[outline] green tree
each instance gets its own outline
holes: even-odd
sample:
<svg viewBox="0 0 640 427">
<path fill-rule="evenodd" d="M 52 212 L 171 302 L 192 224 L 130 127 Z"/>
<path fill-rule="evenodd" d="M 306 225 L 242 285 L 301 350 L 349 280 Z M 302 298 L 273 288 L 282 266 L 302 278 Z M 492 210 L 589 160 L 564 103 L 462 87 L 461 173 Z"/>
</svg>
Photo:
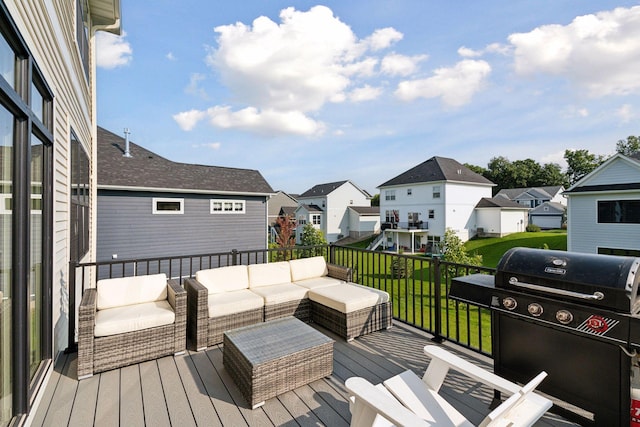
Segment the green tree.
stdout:
<svg viewBox="0 0 640 427">
<path fill-rule="evenodd" d="M 445 234 L 441 243 L 443 252 L 443 260 L 453 263 L 477 266 L 482 266 L 482 256 L 477 254 L 473 255 L 468 254 L 465 249 L 462 241 L 451 228 L 447 228 Z"/>
<path fill-rule="evenodd" d="M 478 173 L 478 174 L 486 177 L 486 175 L 488 172 L 488 170 L 487 169 L 480 166 L 464 163 L 464 166 L 473 171 L 474 172 Z"/>
<path fill-rule="evenodd" d="M 380 206 L 380 194 L 378 193 L 373 196 L 371 200 L 371 206 Z"/>
<path fill-rule="evenodd" d="M 567 175 L 562 172 L 561 166 L 556 163 L 548 163 L 543 165 L 538 178 L 533 186 L 551 186 L 562 185 L 568 187 L 569 183 Z"/>
<path fill-rule="evenodd" d="M 301 239 L 301 245 L 306 247 L 307 246 L 315 246 L 326 245 L 327 242 L 321 230 L 314 228 L 312 224 L 306 223 L 302 230 Z M 323 254 L 321 248 L 303 249 L 303 257 L 307 257 L 314 256 Z"/>
<path fill-rule="evenodd" d="M 564 158 L 568 165 L 566 173 L 570 185 L 575 183 L 598 167 L 598 166 L 604 162 L 604 156 L 591 153 L 585 149 L 580 150 L 565 150 Z"/>
<path fill-rule="evenodd" d="M 638 152 L 640 152 L 640 138 L 637 136 L 628 136 L 626 140 L 619 140 L 616 145 L 616 152 L 624 155 L 629 156 Z"/>
</svg>

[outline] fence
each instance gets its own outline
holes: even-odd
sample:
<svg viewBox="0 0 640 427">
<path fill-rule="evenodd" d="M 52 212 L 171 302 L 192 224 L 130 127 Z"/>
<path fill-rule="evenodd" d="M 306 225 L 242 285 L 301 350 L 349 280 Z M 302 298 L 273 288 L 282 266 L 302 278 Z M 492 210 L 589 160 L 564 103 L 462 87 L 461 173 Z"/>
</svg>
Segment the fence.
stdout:
<svg viewBox="0 0 640 427">
<path fill-rule="evenodd" d="M 76 298 L 97 279 L 164 273 L 171 278 L 182 280 L 193 276 L 200 270 L 231 265 L 245 265 L 317 256 L 323 256 L 328 262 L 352 268 L 353 282 L 388 292 L 392 301 L 394 320 L 408 324 L 432 334 L 435 341 L 448 340 L 483 354 L 491 356 L 491 315 L 489 310 L 449 299 L 448 294 L 451 278 L 476 273 L 495 274 L 495 269 L 450 263 L 434 257 L 400 254 L 368 250 L 336 245 L 252 250 L 170 257 L 137 259 L 87 263 L 70 265 L 70 307 L 77 307 Z M 69 348 L 75 348 L 75 310 L 70 310 L 69 335 Z"/>
</svg>

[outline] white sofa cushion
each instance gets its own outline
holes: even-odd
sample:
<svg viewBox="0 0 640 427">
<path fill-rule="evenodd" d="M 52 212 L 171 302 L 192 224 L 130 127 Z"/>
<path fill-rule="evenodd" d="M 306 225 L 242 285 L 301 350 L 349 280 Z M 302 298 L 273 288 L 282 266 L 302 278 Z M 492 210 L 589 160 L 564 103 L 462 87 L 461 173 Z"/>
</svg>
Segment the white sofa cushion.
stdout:
<svg viewBox="0 0 640 427">
<path fill-rule="evenodd" d="M 175 322 L 175 313 L 168 301 L 164 300 L 112 308 L 96 311 L 94 336 L 99 337 L 119 334 L 160 326 L 172 324 Z"/>
<path fill-rule="evenodd" d="M 250 289 L 278 284 L 291 283 L 291 275 L 289 261 L 282 261 L 280 262 L 275 262 L 259 264 L 253 264 L 248 266 L 249 284 Z"/>
<path fill-rule="evenodd" d="M 356 286 L 349 284 L 342 284 L 332 286 L 310 289 L 308 293 L 309 299 L 343 313 L 350 313 L 364 308 L 371 307 L 383 301 L 384 297 L 380 293 L 362 286 Z"/>
<path fill-rule="evenodd" d="M 296 281 L 293 283 L 306 288 L 311 289 L 322 287 L 330 286 L 347 283 L 342 280 L 327 276 L 321 276 L 323 277 L 318 277 L 306 279 L 304 280 Z"/>
<path fill-rule="evenodd" d="M 206 287 L 207 287 L 209 295 L 210 294 L 247 289 L 249 285 L 247 266 L 243 265 L 235 265 L 203 270 L 196 272 L 196 280 Z"/>
<path fill-rule="evenodd" d="M 291 283 L 284 284 L 280 284 L 268 286 L 263 286 L 251 289 L 251 291 L 260 296 L 264 299 L 264 305 L 270 305 L 284 303 L 294 301 L 298 301 L 307 298 L 308 289 Z"/>
<path fill-rule="evenodd" d="M 291 281 L 296 282 L 304 280 L 328 275 L 328 269 L 324 257 L 320 256 L 316 256 L 314 257 L 299 259 L 289 261 L 291 272 Z"/>
<path fill-rule="evenodd" d="M 384 303 L 389 302 L 389 294 L 385 291 L 362 285 L 355 283 L 349 282 L 348 284 L 351 286 L 358 287 L 377 294 L 379 299 L 377 303 Z"/>
<path fill-rule="evenodd" d="M 102 279 L 97 282 L 97 294 L 96 307 L 99 310 L 164 300 L 167 300 L 167 279 L 164 273 L 159 274 L 135 276 L 122 278 Z"/>
<path fill-rule="evenodd" d="M 264 302 L 263 298 L 247 289 L 211 294 L 208 296 L 208 303 L 209 317 L 213 318 L 227 315 L 261 308 L 264 306 Z"/>
</svg>

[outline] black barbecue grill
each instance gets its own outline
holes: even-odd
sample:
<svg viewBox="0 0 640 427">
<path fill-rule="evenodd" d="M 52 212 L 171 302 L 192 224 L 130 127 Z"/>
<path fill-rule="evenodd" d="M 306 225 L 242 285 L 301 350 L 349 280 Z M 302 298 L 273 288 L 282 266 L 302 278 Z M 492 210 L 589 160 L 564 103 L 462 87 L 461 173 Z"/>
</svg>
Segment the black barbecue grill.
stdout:
<svg viewBox="0 0 640 427">
<path fill-rule="evenodd" d="M 452 279 L 449 297 L 492 309 L 492 342 L 495 372 L 511 380 L 523 383 L 544 369 L 549 375 L 540 388 L 545 392 L 580 409 L 576 420 L 584 424 L 602 426 L 629 425 L 631 355 L 640 348 L 640 323 L 638 289 L 640 282 L 640 258 L 576 253 L 525 248 L 514 248 L 505 253 L 498 265 L 495 277 L 479 274 Z"/>
</svg>

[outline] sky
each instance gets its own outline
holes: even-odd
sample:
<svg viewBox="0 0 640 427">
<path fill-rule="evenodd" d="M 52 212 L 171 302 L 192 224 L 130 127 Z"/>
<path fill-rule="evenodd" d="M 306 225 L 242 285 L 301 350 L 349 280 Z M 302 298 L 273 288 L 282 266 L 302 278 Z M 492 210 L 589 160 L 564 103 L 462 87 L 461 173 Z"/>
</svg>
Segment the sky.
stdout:
<svg viewBox="0 0 640 427">
<path fill-rule="evenodd" d="M 374 195 L 379 185 L 434 156 L 446 157 L 485 168 L 493 157 L 502 156 L 512 161 L 530 158 L 542 164 L 556 163 L 565 169 L 564 150 L 586 149 L 595 154 L 612 155 L 617 141 L 640 132 L 640 1 L 530 0 L 491 1 L 475 0 L 341 0 L 325 2 L 266 0 L 221 1 L 217 0 L 159 0 L 152 2 L 122 0 L 122 35 L 97 33 L 98 125 L 124 137 L 124 128 L 129 129 L 131 141 L 172 161 L 258 170 L 273 189 L 299 194 L 318 184 L 347 180 Z"/>
</svg>

